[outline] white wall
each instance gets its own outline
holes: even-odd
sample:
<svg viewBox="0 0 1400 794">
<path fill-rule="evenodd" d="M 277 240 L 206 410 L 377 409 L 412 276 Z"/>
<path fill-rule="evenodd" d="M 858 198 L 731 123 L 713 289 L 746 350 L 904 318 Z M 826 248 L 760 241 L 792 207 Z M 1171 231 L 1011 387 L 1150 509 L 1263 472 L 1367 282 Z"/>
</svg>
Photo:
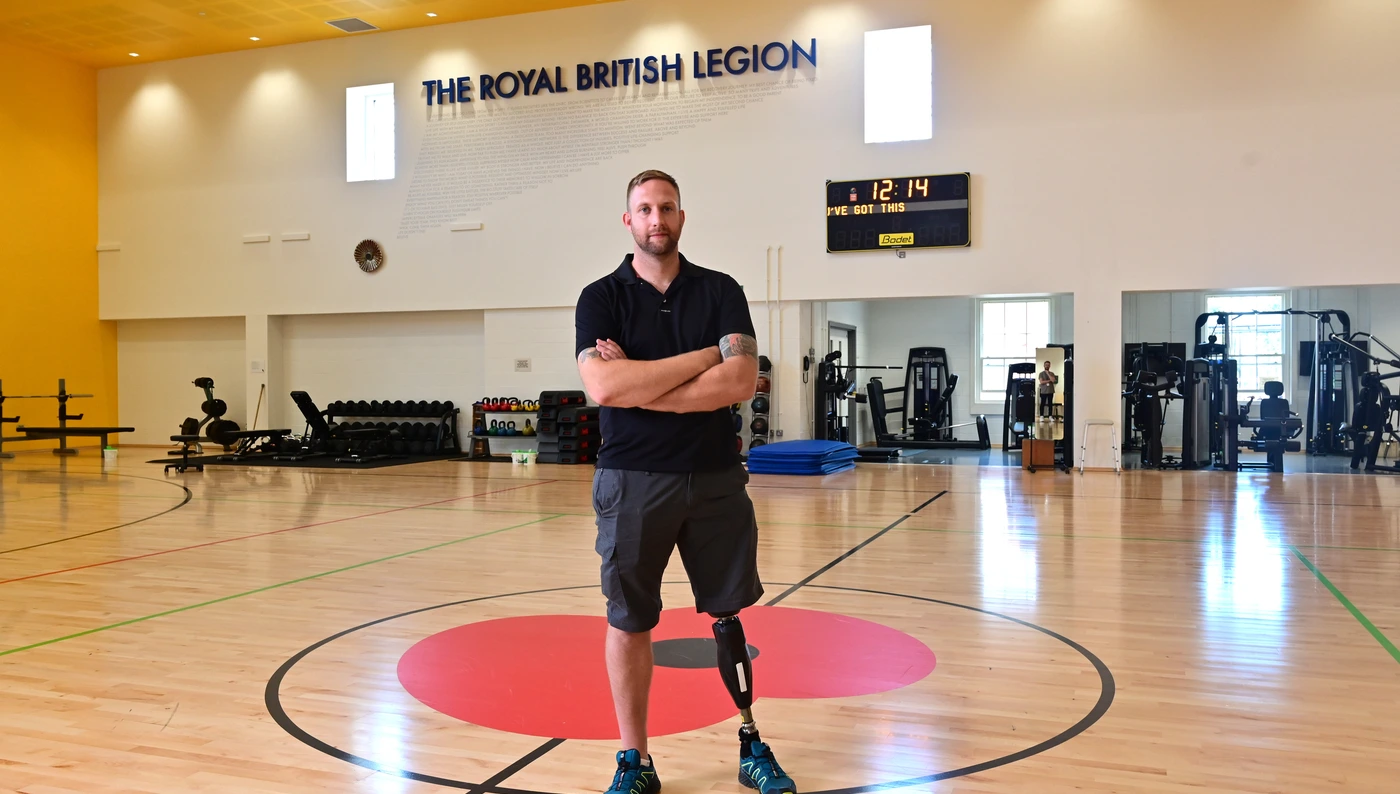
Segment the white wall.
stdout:
<svg viewBox="0 0 1400 794">
<path fill-rule="evenodd" d="M 1123 291 L 1369 284 L 1389 281 L 1400 244 L 1400 157 L 1392 141 L 1400 112 L 1400 4 L 1373 0 L 1114 3 L 890 0 L 880 3 L 716 0 L 703 4 L 619 3 L 104 70 L 99 75 L 100 238 L 122 249 L 100 255 L 102 319 L 155 318 L 177 310 L 166 294 L 197 294 L 210 316 L 568 307 L 597 268 L 616 261 L 628 243 L 618 224 L 622 185 L 641 168 L 661 166 L 679 175 L 690 219 L 684 249 L 700 263 L 723 268 L 750 286 L 750 300 L 851 300 L 906 296 L 1066 292 L 1076 295 L 1076 417 L 1118 417 Z M 825 253 L 823 180 L 955 171 L 973 173 L 973 245 L 969 249 L 909 252 L 908 256 Z M 935 39 L 935 136 L 924 142 L 865 146 L 862 135 L 862 32 L 869 29 L 931 22 Z M 421 80 L 664 52 L 685 54 L 687 80 L 648 87 L 539 96 L 427 109 Z M 399 179 L 380 183 L 344 183 L 344 87 L 386 81 L 398 85 Z M 690 79 L 689 53 L 699 48 L 818 38 L 818 67 L 709 80 Z M 355 270 L 348 254 L 366 236 L 385 242 L 389 263 L 373 276 Z M 242 234 L 310 231 L 310 241 L 244 245 Z M 484 222 L 483 232 L 451 233 L 442 224 L 459 218 Z M 811 336 L 800 308 L 787 338 Z M 775 278 L 764 266 L 777 246 L 784 252 Z"/>
<path fill-rule="evenodd" d="M 226 418 L 246 428 L 255 408 L 245 401 L 244 326 L 242 318 L 200 318 L 194 319 L 140 320 L 118 322 L 118 350 L 119 425 L 136 428 L 134 433 L 124 434 L 120 440 L 128 444 L 171 445 L 170 436 L 179 433 L 181 422 L 189 416 L 201 421 L 204 415 L 200 408 L 205 393 L 192 384 L 199 377 L 213 377 L 215 397 L 228 403 Z M 82 412 L 79 401 L 73 411 Z M 268 408 L 263 404 L 264 420 Z"/>
<path fill-rule="evenodd" d="M 286 387 L 278 392 L 276 422 L 300 434 L 306 423 L 288 395 L 291 390 L 306 391 L 323 411 L 328 403 L 337 400 L 400 400 L 453 401 L 462 411 L 459 421 L 463 426 L 470 420 L 470 405 L 485 395 L 484 314 L 480 311 L 377 313 L 346 315 L 297 315 L 281 318 L 281 378 Z"/>
</svg>

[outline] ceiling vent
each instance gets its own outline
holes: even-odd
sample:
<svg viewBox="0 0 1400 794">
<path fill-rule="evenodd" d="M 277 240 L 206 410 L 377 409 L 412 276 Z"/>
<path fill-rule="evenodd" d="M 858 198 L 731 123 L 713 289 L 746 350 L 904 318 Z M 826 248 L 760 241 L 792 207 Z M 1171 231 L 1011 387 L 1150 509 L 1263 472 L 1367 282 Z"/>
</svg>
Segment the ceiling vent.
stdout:
<svg viewBox="0 0 1400 794">
<path fill-rule="evenodd" d="M 377 27 L 361 19 L 352 17 L 343 19 L 329 21 L 326 23 L 346 33 L 355 33 L 378 30 Z"/>
</svg>

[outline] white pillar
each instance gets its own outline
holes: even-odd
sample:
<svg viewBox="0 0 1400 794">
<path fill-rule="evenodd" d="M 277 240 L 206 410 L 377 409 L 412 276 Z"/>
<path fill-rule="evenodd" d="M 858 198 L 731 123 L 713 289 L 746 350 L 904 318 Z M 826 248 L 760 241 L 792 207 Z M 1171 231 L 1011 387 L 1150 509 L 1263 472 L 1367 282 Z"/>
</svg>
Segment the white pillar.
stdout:
<svg viewBox="0 0 1400 794">
<path fill-rule="evenodd" d="M 251 429 L 259 428 L 290 427 L 295 431 L 300 430 L 301 424 L 284 424 L 294 418 L 286 415 L 285 407 L 289 400 L 282 379 L 282 317 L 258 314 L 245 316 L 245 336 L 246 398 L 247 412 L 244 427 Z"/>
<path fill-rule="evenodd" d="M 1088 279 L 1086 286 L 1074 293 L 1074 435 L 1071 453 L 1078 466 L 1078 448 L 1085 440 L 1084 425 L 1087 420 L 1112 420 L 1116 426 L 1120 450 L 1123 438 L 1121 388 L 1122 328 L 1122 291 L 1108 279 Z M 1084 464 L 1088 468 L 1112 468 L 1113 458 L 1106 429 L 1097 429 L 1089 435 Z"/>
</svg>

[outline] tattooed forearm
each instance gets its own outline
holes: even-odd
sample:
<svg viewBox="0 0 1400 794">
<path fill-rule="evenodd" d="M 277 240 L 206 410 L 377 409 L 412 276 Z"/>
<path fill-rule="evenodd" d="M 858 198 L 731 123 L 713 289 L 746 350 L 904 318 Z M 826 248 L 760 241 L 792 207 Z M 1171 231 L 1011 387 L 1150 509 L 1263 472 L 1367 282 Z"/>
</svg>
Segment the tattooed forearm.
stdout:
<svg viewBox="0 0 1400 794">
<path fill-rule="evenodd" d="M 584 350 L 579 354 L 578 361 L 580 364 L 590 359 L 601 358 L 601 354 L 596 347 L 591 347 Z"/>
<path fill-rule="evenodd" d="M 736 355 L 744 355 L 757 358 L 757 346 L 756 341 L 753 337 L 742 334 L 731 334 L 721 338 L 719 345 L 722 359 L 726 360 Z"/>
</svg>

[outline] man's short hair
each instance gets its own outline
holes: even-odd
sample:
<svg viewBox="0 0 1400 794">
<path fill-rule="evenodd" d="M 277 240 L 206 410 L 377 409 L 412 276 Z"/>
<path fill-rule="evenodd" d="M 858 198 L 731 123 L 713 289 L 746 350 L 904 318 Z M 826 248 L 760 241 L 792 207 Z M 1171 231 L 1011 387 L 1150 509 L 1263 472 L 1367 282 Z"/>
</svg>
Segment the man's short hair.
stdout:
<svg viewBox="0 0 1400 794">
<path fill-rule="evenodd" d="M 680 204 L 680 190 L 678 184 L 674 178 L 668 174 L 659 170 L 644 170 L 633 178 L 628 184 L 626 199 L 626 207 L 630 212 L 630 197 L 634 189 L 647 182 L 654 180 L 661 180 L 667 182 L 676 190 L 678 208 Z"/>
</svg>

